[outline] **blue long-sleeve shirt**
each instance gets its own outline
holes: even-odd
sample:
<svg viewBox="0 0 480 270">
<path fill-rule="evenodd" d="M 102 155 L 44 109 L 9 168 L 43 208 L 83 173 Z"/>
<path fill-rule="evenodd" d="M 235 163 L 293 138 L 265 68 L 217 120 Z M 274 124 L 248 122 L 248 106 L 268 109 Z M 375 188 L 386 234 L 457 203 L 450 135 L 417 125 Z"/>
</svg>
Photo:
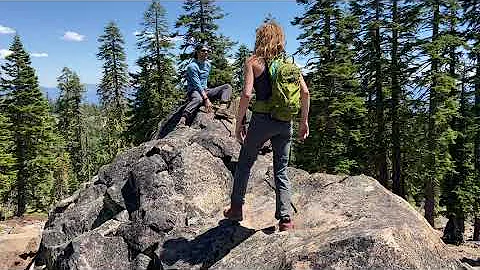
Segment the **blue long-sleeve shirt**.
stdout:
<svg viewBox="0 0 480 270">
<path fill-rule="evenodd" d="M 207 61 L 201 62 L 197 60 L 193 60 L 187 67 L 187 91 L 189 92 L 193 91 L 197 91 L 201 94 L 203 89 L 207 88 L 208 77 L 211 69 L 211 64 Z"/>
</svg>

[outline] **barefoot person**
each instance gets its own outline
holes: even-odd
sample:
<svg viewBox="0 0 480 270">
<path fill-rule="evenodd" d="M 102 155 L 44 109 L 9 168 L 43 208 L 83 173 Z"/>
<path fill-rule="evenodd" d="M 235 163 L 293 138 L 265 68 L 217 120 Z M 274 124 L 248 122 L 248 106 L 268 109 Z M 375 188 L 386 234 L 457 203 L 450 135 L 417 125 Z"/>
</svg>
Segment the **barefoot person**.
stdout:
<svg viewBox="0 0 480 270">
<path fill-rule="evenodd" d="M 227 106 L 232 94 L 232 88 L 228 83 L 214 88 L 208 88 L 207 83 L 211 68 L 211 64 L 207 59 L 210 51 L 209 47 L 203 44 L 201 44 L 196 46 L 194 55 L 194 59 L 187 67 L 187 73 L 186 77 L 187 83 L 187 96 L 188 102 L 182 114 L 179 124 L 184 126 L 188 120 L 189 121 L 199 107 L 203 104 L 207 112 L 212 112 L 212 101 L 216 99 L 220 99 L 220 107 L 217 111 L 216 114 L 221 116 L 230 117 L 230 115 L 227 111 Z"/>
<path fill-rule="evenodd" d="M 274 177 L 276 189 L 276 208 L 275 217 L 279 222 L 279 229 L 282 231 L 294 228 L 291 213 L 291 186 L 287 174 L 287 168 L 292 137 L 292 121 L 283 118 L 279 120 L 268 108 L 262 105 L 276 102 L 272 95 L 272 85 L 277 82 L 271 80 L 269 64 L 275 59 L 284 54 L 285 38 L 282 28 L 276 22 L 268 22 L 257 28 L 254 54 L 245 61 L 244 83 L 243 90 L 236 119 L 236 138 L 242 145 L 236 171 L 235 170 L 233 189 L 231 196 L 231 206 L 224 211 L 224 217 L 240 222 L 243 218 L 242 207 L 244 203 L 244 199 L 251 168 L 257 159 L 258 151 L 266 141 L 270 139 L 273 150 L 273 157 Z M 308 89 L 298 68 L 297 82 L 299 90 L 300 102 L 297 97 L 297 103 L 301 110 L 301 118 L 299 127 L 298 138 L 303 141 L 309 134 L 308 120 L 309 102 L 309 94 Z M 252 97 L 252 88 L 255 88 L 256 100 L 251 121 L 248 128 L 248 132 L 245 131 L 242 121 L 246 113 L 249 102 Z M 279 104 L 270 104 L 274 107 Z"/>
</svg>

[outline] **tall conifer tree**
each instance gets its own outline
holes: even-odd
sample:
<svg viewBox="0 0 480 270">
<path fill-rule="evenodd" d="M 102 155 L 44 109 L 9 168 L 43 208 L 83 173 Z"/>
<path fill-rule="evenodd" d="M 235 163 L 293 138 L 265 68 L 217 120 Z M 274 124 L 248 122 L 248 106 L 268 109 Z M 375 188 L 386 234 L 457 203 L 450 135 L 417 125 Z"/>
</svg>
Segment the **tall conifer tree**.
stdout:
<svg viewBox="0 0 480 270">
<path fill-rule="evenodd" d="M 442 30 L 446 23 L 445 18 L 447 17 L 443 12 L 448 11 L 448 7 L 444 8 L 447 1 L 441 0 L 425 1 L 425 6 L 429 13 L 433 15 L 430 18 L 431 35 L 430 42 L 426 43 L 424 47 L 430 63 L 430 70 L 428 71 L 426 85 L 429 89 L 429 115 L 427 135 L 428 151 L 427 159 L 429 172 L 425 184 L 425 217 L 430 224 L 434 227 L 434 219 L 437 215 L 440 187 L 446 175 L 454 169 L 451 155 L 448 150 L 450 144 L 454 143 L 457 133 L 451 128 L 451 120 L 458 111 L 458 101 L 452 92 L 457 86 L 457 82 L 448 71 L 445 64 L 448 60 L 443 52 L 448 51 L 450 36 Z"/>
<path fill-rule="evenodd" d="M 474 128 L 473 134 L 474 152 L 474 183 L 472 189 L 476 192 L 475 197 L 476 199 L 472 206 L 472 208 L 474 215 L 474 228 L 473 241 L 480 241 L 480 33 L 478 30 L 480 26 L 480 0 L 473 0 L 471 1 L 466 1 L 462 2 L 466 28 L 466 37 L 473 45 L 469 53 L 470 58 L 473 60 L 473 77 L 470 79 L 473 84 L 474 92 L 474 106 L 473 110 Z"/>
<path fill-rule="evenodd" d="M 81 109 L 82 96 L 85 91 L 84 87 L 81 83 L 78 75 L 67 67 L 64 67 L 61 74 L 58 78 L 58 88 L 60 92 L 56 107 L 59 121 L 58 122 L 58 129 L 62 131 L 62 135 L 65 141 L 66 145 L 67 156 L 62 155 L 61 163 L 70 165 L 65 156 L 70 158 L 73 172 L 73 176 L 69 184 L 71 190 L 75 190 L 80 182 L 84 182 L 89 180 L 85 174 L 86 155 L 84 141 L 85 131 L 82 121 L 83 115 Z"/>
<path fill-rule="evenodd" d="M 375 177 L 382 185 L 388 188 L 390 187 L 389 179 L 388 156 L 388 150 L 389 140 L 387 127 L 386 110 L 386 103 L 387 97 L 385 88 L 387 79 L 386 68 L 386 30 L 387 26 L 386 9 L 386 1 L 382 0 L 364 0 L 352 2 L 354 14 L 359 17 L 361 28 L 358 36 L 360 42 L 357 48 L 359 57 L 356 59 L 361 66 L 362 89 L 367 96 L 368 118 L 372 121 L 368 121 L 371 136 L 369 136 L 368 144 L 370 149 L 369 158 L 373 166 L 372 170 Z"/>
<path fill-rule="evenodd" d="M 142 50 L 143 54 L 137 61 L 140 70 L 137 74 L 132 74 L 134 90 L 134 97 L 131 104 L 132 108 L 132 115 L 129 126 L 129 132 L 133 142 L 137 144 L 148 140 L 156 129 L 159 122 L 170 113 L 175 106 L 177 106 L 182 99 L 182 93 L 175 88 L 176 80 L 176 74 L 173 63 L 173 57 L 169 51 L 173 46 L 167 26 L 165 10 L 158 1 L 154 0 L 150 5 L 144 15 L 144 20 L 141 24 L 143 28 L 138 36 L 138 48 Z"/>
<path fill-rule="evenodd" d="M 98 59 L 103 61 L 103 75 L 98 90 L 98 94 L 107 119 L 105 136 L 105 146 L 109 151 L 110 159 L 114 158 L 122 149 L 126 147 L 125 133 L 127 124 L 127 115 L 128 103 L 126 97 L 128 86 L 128 74 L 126 60 L 126 56 L 124 50 L 124 40 L 117 25 L 113 22 L 109 22 L 104 30 L 104 34 L 97 39 L 100 45 L 97 55 Z"/>
<path fill-rule="evenodd" d="M 12 124 L 11 128 L 14 141 L 14 156 L 16 160 L 16 193 L 17 209 L 15 214 L 19 216 L 23 215 L 27 209 L 27 205 L 37 209 L 46 208 L 51 201 L 48 199 L 52 185 L 52 173 L 54 165 L 56 136 L 54 127 L 55 123 L 53 118 L 49 111 L 49 106 L 46 98 L 42 96 L 34 70 L 31 66 L 30 58 L 23 46 L 18 35 L 16 35 L 9 49 L 13 53 L 6 57 L 6 62 L 2 67 L 4 74 L 2 85 L 6 91 L 6 110 Z"/>
<path fill-rule="evenodd" d="M 406 129 L 412 117 L 411 105 L 413 100 L 409 98 L 406 83 L 418 69 L 416 61 L 418 45 L 417 46 L 416 31 L 421 23 L 420 14 L 420 8 L 417 3 L 409 0 L 392 0 L 389 8 L 390 10 L 387 23 L 391 50 L 390 53 L 389 74 L 391 93 L 391 102 L 390 117 L 388 118 L 391 122 L 391 153 L 392 175 L 392 191 L 396 194 L 406 199 L 407 197 L 407 180 L 417 177 L 415 173 L 405 173 L 411 168 L 416 169 L 415 165 L 422 156 L 418 154 L 419 146 L 412 143 L 415 142 L 406 138 L 410 135 Z M 411 155 L 411 163 L 404 161 L 407 155 Z M 423 138 L 420 135 L 416 140 Z"/>
<path fill-rule="evenodd" d="M 243 89 L 242 89 L 244 81 L 244 68 L 245 60 L 250 56 L 252 52 L 250 51 L 246 45 L 242 44 L 239 48 L 235 55 L 235 61 L 233 65 L 235 74 L 234 80 L 234 84 L 235 94 L 239 94 Z"/>
<path fill-rule="evenodd" d="M 311 95 L 311 107 L 310 122 L 312 133 L 305 143 L 294 147 L 296 165 L 310 171 L 323 171 L 341 173 L 358 173 L 364 171 L 365 165 L 365 138 L 364 130 L 366 110 L 363 96 L 360 92 L 359 85 L 356 76 L 357 68 L 353 62 L 354 53 L 351 49 L 359 22 L 347 10 L 343 10 L 336 1 L 297 1 L 306 6 L 304 15 L 296 18 L 292 23 L 301 27 L 304 32 L 299 36 L 300 42 L 299 53 L 306 55 L 313 54 L 306 68 L 312 71 L 306 76 Z"/>
</svg>

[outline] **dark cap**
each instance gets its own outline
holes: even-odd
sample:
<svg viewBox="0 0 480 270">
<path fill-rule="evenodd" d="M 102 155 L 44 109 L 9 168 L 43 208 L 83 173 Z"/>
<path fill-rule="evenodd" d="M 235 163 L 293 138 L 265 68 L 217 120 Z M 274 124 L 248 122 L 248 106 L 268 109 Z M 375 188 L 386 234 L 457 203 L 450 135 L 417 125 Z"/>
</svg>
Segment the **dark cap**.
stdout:
<svg viewBox="0 0 480 270">
<path fill-rule="evenodd" d="M 199 44 L 195 47 L 195 51 L 197 52 L 201 50 L 206 50 L 210 51 L 210 48 L 205 44 Z"/>
</svg>

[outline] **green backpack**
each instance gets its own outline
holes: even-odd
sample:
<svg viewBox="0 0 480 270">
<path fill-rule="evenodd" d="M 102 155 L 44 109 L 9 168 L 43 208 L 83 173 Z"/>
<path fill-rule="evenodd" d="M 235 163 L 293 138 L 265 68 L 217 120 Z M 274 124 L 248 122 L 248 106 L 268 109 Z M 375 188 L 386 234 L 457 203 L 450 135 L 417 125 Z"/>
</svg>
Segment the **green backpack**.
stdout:
<svg viewBox="0 0 480 270">
<path fill-rule="evenodd" d="M 282 56 L 273 59 L 268 66 L 269 75 L 272 88 L 272 97 L 267 101 L 256 101 L 253 108 L 254 112 L 267 113 L 271 113 L 272 118 L 283 121 L 290 121 L 299 113 L 300 105 L 300 78 L 301 72 L 299 67 Z"/>
</svg>

